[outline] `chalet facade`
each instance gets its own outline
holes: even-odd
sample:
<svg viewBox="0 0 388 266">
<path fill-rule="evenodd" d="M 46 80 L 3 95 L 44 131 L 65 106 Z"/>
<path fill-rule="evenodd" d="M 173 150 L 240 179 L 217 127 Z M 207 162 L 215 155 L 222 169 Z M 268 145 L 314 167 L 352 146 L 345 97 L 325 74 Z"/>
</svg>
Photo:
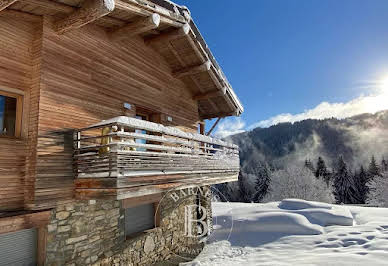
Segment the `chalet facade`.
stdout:
<svg viewBox="0 0 388 266">
<path fill-rule="evenodd" d="M 204 120 L 239 115 L 243 112 L 243 108 L 226 78 L 208 48 L 186 8 L 164 0 L 0 0 L 0 265 L 149 265 L 169 258 L 173 255 L 189 255 L 188 248 L 198 247 L 192 256 L 203 247 L 198 237 L 186 237 L 187 225 L 182 218 L 187 210 L 186 205 L 203 206 L 207 213 L 206 222 L 211 225 L 209 185 L 237 180 L 239 169 L 238 147 L 205 135 Z M 190 209 L 198 219 L 204 215 L 203 208 Z M 186 196 L 177 199 L 177 191 Z"/>
</svg>

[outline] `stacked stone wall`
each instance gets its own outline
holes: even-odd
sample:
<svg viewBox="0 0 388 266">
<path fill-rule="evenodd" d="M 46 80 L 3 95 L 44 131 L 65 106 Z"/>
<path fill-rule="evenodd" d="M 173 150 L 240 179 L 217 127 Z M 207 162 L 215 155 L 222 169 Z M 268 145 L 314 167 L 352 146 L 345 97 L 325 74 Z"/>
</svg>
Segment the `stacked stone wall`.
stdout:
<svg viewBox="0 0 388 266">
<path fill-rule="evenodd" d="M 125 237 L 125 211 L 118 200 L 98 200 L 78 201 L 52 210 L 52 218 L 47 228 L 48 232 L 46 250 L 46 265 L 151 265 L 156 262 L 167 260 L 172 256 L 180 255 L 188 259 L 193 258 L 199 254 L 203 247 L 197 238 L 184 237 L 185 227 L 185 222 L 182 218 L 185 213 L 185 206 L 197 203 L 197 195 L 187 195 L 176 200 L 167 193 L 163 197 L 158 208 L 160 212 L 160 222 L 159 226 L 133 236 Z M 206 207 L 210 209 L 210 196 L 209 201 Z M 204 186 L 204 190 L 209 188 Z"/>
</svg>

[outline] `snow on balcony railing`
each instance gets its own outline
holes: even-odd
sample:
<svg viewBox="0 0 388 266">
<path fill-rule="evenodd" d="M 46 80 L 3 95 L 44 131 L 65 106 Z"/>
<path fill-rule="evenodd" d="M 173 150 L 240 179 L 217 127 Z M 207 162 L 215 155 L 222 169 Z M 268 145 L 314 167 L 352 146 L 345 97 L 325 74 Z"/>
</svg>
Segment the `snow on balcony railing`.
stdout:
<svg viewBox="0 0 388 266">
<path fill-rule="evenodd" d="M 197 174 L 207 173 L 212 174 L 222 172 L 239 172 L 239 164 L 238 146 L 210 137 L 198 134 L 184 132 L 176 128 L 124 116 L 116 117 L 74 132 L 74 161 L 76 178 L 126 177 L 133 176 L 160 175 Z"/>
</svg>

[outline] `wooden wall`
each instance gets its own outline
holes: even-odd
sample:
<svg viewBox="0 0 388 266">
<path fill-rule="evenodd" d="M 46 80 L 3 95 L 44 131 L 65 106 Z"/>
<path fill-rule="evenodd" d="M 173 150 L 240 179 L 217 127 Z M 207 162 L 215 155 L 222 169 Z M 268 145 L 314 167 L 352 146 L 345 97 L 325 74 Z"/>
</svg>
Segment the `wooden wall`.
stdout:
<svg viewBox="0 0 388 266">
<path fill-rule="evenodd" d="M 32 82 L 33 62 L 33 54 L 31 48 L 35 38 L 37 28 L 42 28 L 39 25 L 40 18 L 35 16 L 26 16 L 18 17 L 5 11 L 0 13 L 0 90 L 16 92 L 24 94 L 23 107 L 22 132 L 20 138 L 10 138 L 0 137 L 0 211 L 20 209 L 24 207 L 25 196 L 31 191 L 31 187 L 26 182 L 26 163 L 28 155 L 28 148 L 29 126 L 30 122 L 37 124 L 37 120 L 34 121 L 29 119 L 30 112 L 29 108 L 31 100 L 30 95 Z"/>
<path fill-rule="evenodd" d="M 72 129 L 85 127 L 102 120 L 124 114 L 123 103 L 127 102 L 148 110 L 152 113 L 157 114 L 170 115 L 173 119 L 171 125 L 178 126 L 190 131 L 196 131 L 196 124 L 198 120 L 198 112 L 197 103 L 193 100 L 190 92 L 181 81 L 172 77 L 171 72 L 166 62 L 155 52 L 144 44 L 140 38 L 115 44 L 108 39 L 105 32 L 96 26 L 89 25 L 64 35 L 58 35 L 51 30 L 51 18 L 45 17 L 44 21 L 41 56 L 42 54 L 39 105 L 36 179 L 34 200 L 36 204 L 31 208 L 44 208 L 52 206 L 56 202 L 66 201 L 73 197 L 74 189 L 72 166 L 72 137 L 70 133 Z"/>
</svg>

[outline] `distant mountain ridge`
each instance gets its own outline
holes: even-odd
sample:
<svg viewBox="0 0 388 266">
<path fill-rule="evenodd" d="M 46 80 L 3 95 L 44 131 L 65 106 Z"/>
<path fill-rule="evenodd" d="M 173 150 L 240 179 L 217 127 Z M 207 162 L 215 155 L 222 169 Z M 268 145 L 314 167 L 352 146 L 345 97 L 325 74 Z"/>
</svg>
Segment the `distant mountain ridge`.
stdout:
<svg viewBox="0 0 388 266">
<path fill-rule="evenodd" d="M 315 162 L 318 156 L 322 156 L 327 162 L 330 167 L 334 167 L 334 163 L 341 154 L 347 163 L 352 167 L 357 167 L 361 164 L 366 164 L 373 154 L 379 161 L 383 156 L 388 157 L 388 110 L 384 110 L 373 114 L 363 114 L 344 119 L 338 119 L 334 118 L 321 120 L 309 119 L 293 123 L 282 123 L 266 128 L 258 128 L 245 132 L 227 137 L 227 139 L 238 145 L 240 149 L 241 166 L 245 166 L 249 164 L 261 163 L 265 162 L 277 168 L 281 168 L 288 164 L 302 163 L 307 159 Z"/>
</svg>

